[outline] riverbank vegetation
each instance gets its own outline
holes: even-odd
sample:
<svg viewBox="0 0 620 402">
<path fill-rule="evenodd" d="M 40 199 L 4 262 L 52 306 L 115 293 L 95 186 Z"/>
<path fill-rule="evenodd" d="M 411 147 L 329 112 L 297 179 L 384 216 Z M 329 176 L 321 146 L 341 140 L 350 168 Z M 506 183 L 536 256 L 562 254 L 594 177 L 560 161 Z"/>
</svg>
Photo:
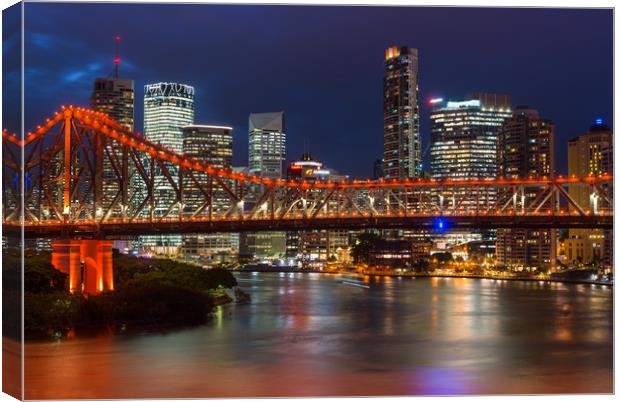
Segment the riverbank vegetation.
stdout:
<svg viewBox="0 0 620 402">
<path fill-rule="evenodd" d="M 114 276 L 115 290 L 97 295 L 68 294 L 68 275 L 57 270 L 50 264 L 51 258 L 49 253 L 26 256 L 24 276 L 24 311 L 25 333 L 27 337 L 46 335 L 58 336 L 73 331 L 90 331 L 105 328 L 135 328 L 144 327 L 163 328 L 201 324 L 207 321 L 214 306 L 231 300 L 222 290 L 238 285 L 232 273 L 222 269 L 206 269 L 171 260 L 136 258 L 114 253 Z M 21 267 L 19 251 L 5 250 L 3 261 L 3 309 L 4 317 L 3 326 L 5 334 L 18 338 L 21 332 L 19 314 L 21 307 Z"/>
</svg>

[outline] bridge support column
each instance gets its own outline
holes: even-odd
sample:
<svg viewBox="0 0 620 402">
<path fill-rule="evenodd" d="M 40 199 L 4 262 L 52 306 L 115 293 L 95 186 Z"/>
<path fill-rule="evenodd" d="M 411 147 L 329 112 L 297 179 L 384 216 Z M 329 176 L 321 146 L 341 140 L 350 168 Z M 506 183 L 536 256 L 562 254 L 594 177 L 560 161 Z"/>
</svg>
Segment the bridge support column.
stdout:
<svg viewBox="0 0 620 402">
<path fill-rule="evenodd" d="M 69 290 L 71 293 L 96 294 L 113 289 L 112 241 L 108 240 L 80 240 L 63 239 L 52 241 L 52 264 L 56 269 L 69 274 Z"/>
</svg>

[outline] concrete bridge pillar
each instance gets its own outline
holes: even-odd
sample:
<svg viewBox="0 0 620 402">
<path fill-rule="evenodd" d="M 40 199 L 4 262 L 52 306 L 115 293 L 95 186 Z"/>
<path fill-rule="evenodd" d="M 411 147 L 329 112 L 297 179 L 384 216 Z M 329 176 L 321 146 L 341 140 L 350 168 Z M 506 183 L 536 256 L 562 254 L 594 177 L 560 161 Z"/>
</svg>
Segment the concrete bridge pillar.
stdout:
<svg viewBox="0 0 620 402">
<path fill-rule="evenodd" d="M 113 289 L 112 240 L 83 240 L 61 239 L 52 241 L 52 264 L 56 269 L 69 274 L 69 291 L 72 293 L 82 293 L 86 295 L 96 294 Z"/>
</svg>

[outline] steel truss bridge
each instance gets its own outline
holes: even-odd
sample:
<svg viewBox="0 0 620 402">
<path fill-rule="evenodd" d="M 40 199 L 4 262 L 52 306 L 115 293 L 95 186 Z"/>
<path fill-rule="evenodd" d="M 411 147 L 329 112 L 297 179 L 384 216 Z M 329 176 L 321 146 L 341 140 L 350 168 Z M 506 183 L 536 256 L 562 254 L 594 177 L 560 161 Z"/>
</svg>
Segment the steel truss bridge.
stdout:
<svg viewBox="0 0 620 402">
<path fill-rule="evenodd" d="M 394 180 L 352 180 L 337 182 L 303 182 L 264 178 L 210 165 L 202 161 L 180 154 L 130 131 L 102 112 L 70 106 L 64 107 L 33 132 L 22 138 L 3 129 L 3 170 L 2 219 L 4 237 L 52 238 L 52 265 L 70 275 L 70 292 L 96 293 L 113 289 L 112 260 L 112 240 L 136 235 L 281 230 L 389 228 L 421 229 L 438 227 L 449 228 L 591 228 L 611 229 L 613 224 L 612 177 L 483 179 L 437 181 L 420 179 Z M 576 199 L 589 199 L 588 205 L 579 204 Z"/>
<path fill-rule="evenodd" d="M 386 228 L 432 228 L 440 218 L 454 228 L 611 228 L 613 219 L 612 176 L 576 178 L 535 178 L 437 181 L 420 179 L 394 180 L 355 180 L 339 182 L 303 182 L 269 179 L 211 166 L 205 162 L 184 156 L 128 130 L 102 112 L 70 106 L 64 107 L 43 125 L 21 139 L 3 129 L 3 222 L 5 234 L 16 234 L 23 229 L 25 237 L 57 237 L 112 239 L 131 235 L 237 231 Z M 590 201 L 588 206 L 579 205 L 571 195 L 576 191 L 586 192 Z"/>
</svg>

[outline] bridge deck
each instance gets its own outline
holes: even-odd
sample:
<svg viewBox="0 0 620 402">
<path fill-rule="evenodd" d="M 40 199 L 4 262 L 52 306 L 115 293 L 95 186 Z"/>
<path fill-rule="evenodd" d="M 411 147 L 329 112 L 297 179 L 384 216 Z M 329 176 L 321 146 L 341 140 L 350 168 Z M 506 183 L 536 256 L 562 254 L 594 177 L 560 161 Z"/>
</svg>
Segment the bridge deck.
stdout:
<svg viewBox="0 0 620 402">
<path fill-rule="evenodd" d="M 93 237 L 113 239 L 128 236 L 166 234 L 232 232 L 257 231 L 293 231 L 319 229 L 332 229 L 351 230 L 373 228 L 396 229 L 435 229 L 440 219 L 444 229 L 530 228 L 535 229 L 568 228 L 588 228 L 613 229 L 613 215 L 592 215 L 588 216 L 572 215 L 498 215 L 496 216 L 423 216 L 361 217 L 274 219 L 232 220 L 199 220 L 179 221 L 178 219 L 156 221 L 128 221 L 118 220 L 97 225 L 89 223 L 81 224 L 46 223 L 40 225 L 29 223 L 23 226 L 25 238 L 52 238 L 65 236 L 89 238 Z M 20 236 L 22 226 L 5 222 L 3 226 L 4 235 L 13 236 Z"/>
</svg>

